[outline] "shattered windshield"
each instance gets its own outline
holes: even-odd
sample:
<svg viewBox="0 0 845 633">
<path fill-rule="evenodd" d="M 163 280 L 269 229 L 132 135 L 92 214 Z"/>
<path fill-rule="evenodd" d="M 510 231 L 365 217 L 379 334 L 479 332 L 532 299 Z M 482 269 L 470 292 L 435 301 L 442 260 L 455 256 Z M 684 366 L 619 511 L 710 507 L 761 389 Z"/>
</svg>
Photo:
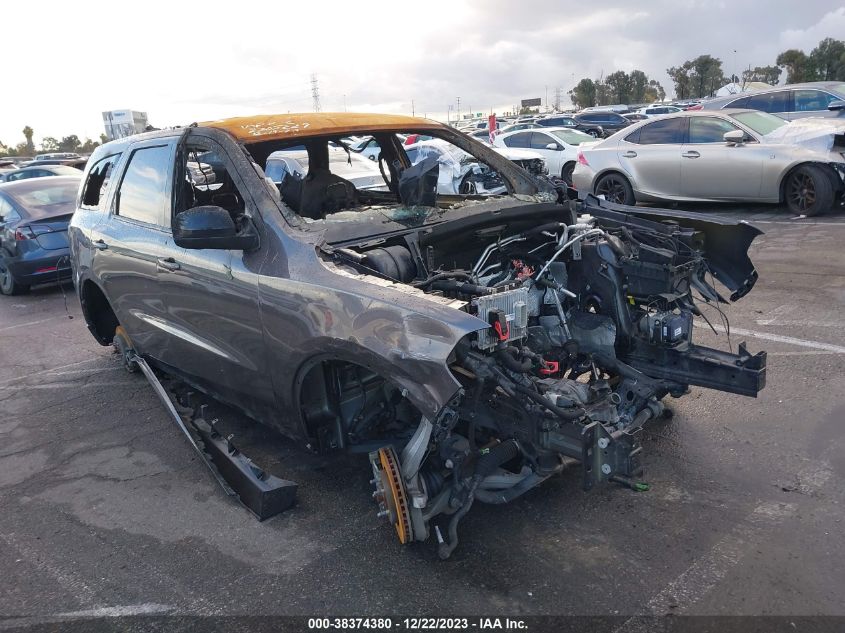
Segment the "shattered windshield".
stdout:
<svg viewBox="0 0 845 633">
<path fill-rule="evenodd" d="M 761 135 L 766 135 L 788 124 L 785 120 L 768 113 L 757 111 L 748 111 L 732 115 L 736 120 L 750 128 L 757 133 Z"/>
</svg>

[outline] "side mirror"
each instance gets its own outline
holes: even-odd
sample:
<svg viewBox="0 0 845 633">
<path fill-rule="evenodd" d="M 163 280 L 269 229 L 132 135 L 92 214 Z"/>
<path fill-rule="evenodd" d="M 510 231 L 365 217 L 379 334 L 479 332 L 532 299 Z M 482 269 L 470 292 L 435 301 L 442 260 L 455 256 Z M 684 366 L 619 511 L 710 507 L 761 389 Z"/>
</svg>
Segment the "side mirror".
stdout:
<svg viewBox="0 0 845 633">
<path fill-rule="evenodd" d="M 247 251 L 256 249 L 259 244 L 259 237 L 251 222 L 247 217 L 243 229 L 239 232 L 237 227 L 229 212 L 221 207 L 215 206 L 198 206 L 179 213 L 174 217 L 173 234 L 175 244 L 183 248 L 192 249 L 203 249 L 242 250 Z"/>
<path fill-rule="evenodd" d="M 741 130 L 734 130 L 724 133 L 723 138 L 725 142 L 729 145 L 741 145 L 744 141 L 746 137 L 744 132 Z"/>
<path fill-rule="evenodd" d="M 828 104 L 827 109 L 832 111 L 841 110 L 845 109 L 845 100 L 834 100 Z"/>
<path fill-rule="evenodd" d="M 556 143 L 550 143 L 545 146 L 545 149 L 556 151 L 560 149 L 560 146 Z"/>
</svg>

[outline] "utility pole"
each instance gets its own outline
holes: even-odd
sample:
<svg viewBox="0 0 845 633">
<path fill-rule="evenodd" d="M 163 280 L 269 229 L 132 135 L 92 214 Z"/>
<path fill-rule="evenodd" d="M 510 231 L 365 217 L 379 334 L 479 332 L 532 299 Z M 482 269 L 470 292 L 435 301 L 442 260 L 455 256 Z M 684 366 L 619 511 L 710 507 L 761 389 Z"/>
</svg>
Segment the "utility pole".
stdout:
<svg viewBox="0 0 845 633">
<path fill-rule="evenodd" d="M 412 116 L 415 116 L 415 112 L 414 101 L 412 98 L 411 102 L 412 108 Z"/>
<path fill-rule="evenodd" d="M 560 110 L 561 100 L 561 89 L 559 86 L 555 88 L 555 94 L 554 107 L 555 111 L 559 111 Z"/>
<path fill-rule="evenodd" d="M 461 119 L 460 98 L 461 97 L 456 97 L 456 113 L 457 121 L 458 121 L 462 120 Z"/>
<path fill-rule="evenodd" d="M 312 96 L 313 108 L 314 112 L 320 112 L 321 110 L 318 81 L 316 74 L 311 75 Z"/>
</svg>

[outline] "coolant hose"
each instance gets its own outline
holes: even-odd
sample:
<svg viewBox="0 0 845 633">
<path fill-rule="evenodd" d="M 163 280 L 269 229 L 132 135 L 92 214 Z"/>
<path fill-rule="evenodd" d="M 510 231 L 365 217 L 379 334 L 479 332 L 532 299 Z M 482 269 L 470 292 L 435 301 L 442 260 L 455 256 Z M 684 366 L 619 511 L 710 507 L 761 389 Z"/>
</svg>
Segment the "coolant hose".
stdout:
<svg viewBox="0 0 845 633">
<path fill-rule="evenodd" d="M 475 499 L 476 489 L 483 478 L 492 474 L 498 467 L 520 455 L 520 448 L 516 440 L 510 439 L 495 446 L 479 457 L 474 475 L 471 481 L 469 493 L 466 500 L 462 506 L 451 518 L 448 528 L 448 540 L 441 542 L 438 548 L 438 555 L 443 560 L 447 559 L 458 545 L 457 527 L 460 521 L 470 509 Z"/>
<path fill-rule="evenodd" d="M 442 279 L 444 280 L 434 281 L 428 285 L 433 290 L 439 290 L 445 292 L 452 292 L 470 296 L 477 296 L 493 294 L 496 289 L 488 287 L 460 281 L 453 279 Z"/>
<path fill-rule="evenodd" d="M 506 367 L 512 371 L 519 373 L 526 373 L 531 370 L 533 366 L 533 362 L 531 358 L 527 358 L 521 362 L 516 358 L 520 351 L 515 347 L 509 346 L 496 351 L 496 358 Z"/>
</svg>

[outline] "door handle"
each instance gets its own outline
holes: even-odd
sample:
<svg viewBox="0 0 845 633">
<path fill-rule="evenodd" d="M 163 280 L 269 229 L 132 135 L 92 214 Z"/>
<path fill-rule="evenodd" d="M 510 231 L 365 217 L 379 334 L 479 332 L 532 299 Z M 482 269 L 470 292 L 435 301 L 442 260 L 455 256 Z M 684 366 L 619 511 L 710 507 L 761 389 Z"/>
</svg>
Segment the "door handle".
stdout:
<svg viewBox="0 0 845 633">
<path fill-rule="evenodd" d="M 92 244 L 95 249 L 100 250 L 107 250 L 108 248 L 108 244 L 103 241 L 105 240 L 100 239 L 95 241 Z"/>
<path fill-rule="evenodd" d="M 687 151 L 682 154 L 683 157 L 688 158 L 692 158 L 692 159 L 700 157 L 700 153 L 696 151 Z"/>
<path fill-rule="evenodd" d="M 634 151 L 627 151 L 621 155 L 624 157 L 627 158 L 633 158 L 637 156 L 637 153 Z"/>
<path fill-rule="evenodd" d="M 181 267 L 179 263 L 172 257 L 166 258 L 159 258 L 157 261 L 157 267 L 166 271 L 171 272 L 178 271 Z"/>
</svg>

